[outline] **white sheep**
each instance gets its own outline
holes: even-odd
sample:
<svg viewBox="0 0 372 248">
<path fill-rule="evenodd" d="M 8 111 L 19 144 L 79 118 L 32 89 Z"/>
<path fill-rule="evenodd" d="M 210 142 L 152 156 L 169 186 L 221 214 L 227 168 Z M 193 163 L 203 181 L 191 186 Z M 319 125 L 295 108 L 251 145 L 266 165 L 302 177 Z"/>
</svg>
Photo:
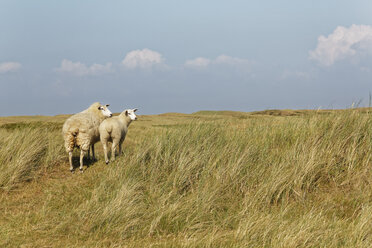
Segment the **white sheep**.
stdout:
<svg viewBox="0 0 372 248">
<path fill-rule="evenodd" d="M 94 103 L 87 109 L 68 118 L 65 122 L 63 126 L 62 131 L 65 142 L 65 148 L 69 155 L 70 171 L 73 172 L 74 170 L 72 163 L 72 154 L 75 147 L 80 148 L 80 171 L 83 172 L 83 159 L 86 152 L 89 152 L 90 146 L 92 149 L 93 160 L 94 158 L 94 144 L 99 141 L 99 126 L 103 120 L 107 118 L 113 116 L 111 112 L 107 107 L 110 105 L 102 105 L 98 102 Z"/>
<path fill-rule="evenodd" d="M 103 146 L 105 159 L 106 164 L 110 163 L 109 162 L 107 154 L 107 146 L 108 142 L 112 142 L 111 161 L 115 161 L 115 154 L 116 148 L 119 144 L 119 154 L 123 153 L 122 152 L 122 144 L 125 138 L 128 131 L 128 127 L 133 120 L 137 120 L 135 113 L 138 109 L 128 109 L 123 111 L 120 115 L 105 120 L 101 123 L 99 127 L 100 137 L 101 142 Z"/>
</svg>

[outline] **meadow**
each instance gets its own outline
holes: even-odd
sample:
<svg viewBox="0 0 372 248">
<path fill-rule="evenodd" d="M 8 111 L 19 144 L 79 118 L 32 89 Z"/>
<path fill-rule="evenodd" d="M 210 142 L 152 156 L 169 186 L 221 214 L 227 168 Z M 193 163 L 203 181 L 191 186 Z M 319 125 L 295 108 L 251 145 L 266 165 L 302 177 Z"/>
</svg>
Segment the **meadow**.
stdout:
<svg viewBox="0 0 372 248">
<path fill-rule="evenodd" d="M 191 114 L 172 113 L 139 117 L 138 121 L 132 123 L 124 144 L 124 154 L 108 165 L 104 163 L 101 143 L 96 144 L 97 162 L 87 162 L 89 166 L 84 173 L 70 174 L 67 154 L 64 149 L 61 129 L 66 116 L 0 117 L 0 247 L 370 247 L 372 243 L 372 123 L 371 108 L 325 111 L 270 110 L 258 112 L 202 111 Z M 76 150 L 74 164 L 78 167 L 78 154 Z"/>
</svg>

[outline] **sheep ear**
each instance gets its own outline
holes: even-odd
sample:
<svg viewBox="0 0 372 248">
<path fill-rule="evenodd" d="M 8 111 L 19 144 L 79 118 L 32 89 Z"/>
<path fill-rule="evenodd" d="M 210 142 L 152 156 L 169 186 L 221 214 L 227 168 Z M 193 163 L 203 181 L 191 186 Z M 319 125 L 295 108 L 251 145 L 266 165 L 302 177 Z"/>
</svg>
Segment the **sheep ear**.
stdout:
<svg viewBox="0 0 372 248">
<path fill-rule="evenodd" d="M 132 110 L 134 111 L 132 112 L 135 112 L 139 109 L 136 108 Z"/>
<path fill-rule="evenodd" d="M 107 107 L 111 105 L 109 104 L 104 105 Z"/>
<path fill-rule="evenodd" d="M 128 116 L 128 112 L 129 111 L 125 110 L 125 115 Z"/>
<path fill-rule="evenodd" d="M 99 105 L 98 110 L 103 110 L 102 106 L 100 106 Z"/>
</svg>

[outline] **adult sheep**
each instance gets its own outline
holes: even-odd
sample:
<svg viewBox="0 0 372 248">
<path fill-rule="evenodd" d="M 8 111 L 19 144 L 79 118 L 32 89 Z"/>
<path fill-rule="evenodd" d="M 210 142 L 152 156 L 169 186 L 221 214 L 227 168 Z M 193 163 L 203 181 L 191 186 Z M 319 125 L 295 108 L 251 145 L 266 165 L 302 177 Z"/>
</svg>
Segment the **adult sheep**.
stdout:
<svg viewBox="0 0 372 248">
<path fill-rule="evenodd" d="M 80 171 L 83 172 L 83 159 L 86 152 L 89 152 L 90 146 L 92 149 L 93 160 L 94 158 L 94 144 L 99 141 L 99 126 L 103 120 L 107 118 L 113 116 L 111 112 L 107 107 L 110 105 L 102 105 L 98 102 L 92 104 L 89 108 L 83 111 L 72 116 L 66 120 L 63 126 L 62 131 L 65 142 L 65 148 L 69 155 L 70 171 L 73 172 L 74 170 L 72 163 L 72 154 L 75 147 L 80 148 Z"/>
<path fill-rule="evenodd" d="M 101 142 L 103 146 L 105 159 L 106 164 L 110 163 L 109 162 L 107 154 L 107 148 L 108 142 L 112 142 L 111 157 L 111 161 L 115 161 L 115 154 L 116 148 L 119 144 L 119 154 L 123 153 L 122 152 L 122 144 L 125 138 L 128 131 L 129 126 L 132 121 L 137 120 L 135 113 L 138 109 L 128 109 L 123 111 L 120 115 L 105 120 L 101 123 L 99 127 L 100 137 Z"/>
</svg>

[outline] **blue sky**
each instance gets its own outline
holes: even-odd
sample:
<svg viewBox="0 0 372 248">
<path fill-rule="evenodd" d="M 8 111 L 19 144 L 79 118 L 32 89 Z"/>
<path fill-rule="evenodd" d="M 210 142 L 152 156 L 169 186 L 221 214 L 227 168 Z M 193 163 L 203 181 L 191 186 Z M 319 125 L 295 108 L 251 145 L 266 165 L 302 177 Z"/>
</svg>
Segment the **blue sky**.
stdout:
<svg viewBox="0 0 372 248">
<path fill-rule="evenodd" d="M 201 110 L 227 110 L 250 111 L 268 109 L 293 109 L 346 108 L 357 102 L 366 107 L 372 87 L 372 5 L 369 1 L 293 1 L 209 1 L 169 1 L 14 1 L 2 0 L 0 4 L 0 115 L 54 115 L 81 111 L 95 101 L 111 104 L 111 111 L 118 112 L 126 108 L 139 108 L 141 114 L 154 114 L 168 112 L 182 112 L 189 113 Z"/>
</svg>

